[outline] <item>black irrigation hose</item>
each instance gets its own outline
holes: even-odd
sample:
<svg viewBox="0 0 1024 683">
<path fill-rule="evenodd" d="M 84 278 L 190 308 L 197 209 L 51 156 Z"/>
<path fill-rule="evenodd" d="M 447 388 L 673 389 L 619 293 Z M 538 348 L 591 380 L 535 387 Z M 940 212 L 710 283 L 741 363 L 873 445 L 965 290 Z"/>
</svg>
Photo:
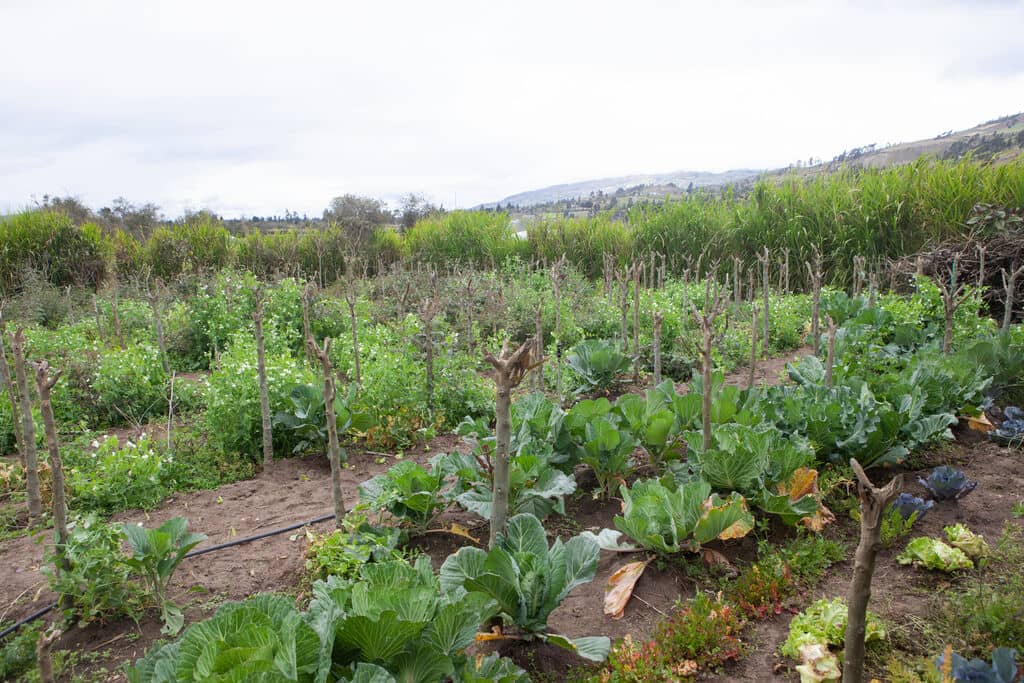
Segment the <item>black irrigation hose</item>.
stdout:
<svg viewBox="0 0 1024 683">
<path fill-rule="evenodd" d="M 251 536 L 196 550 L 186 554 L 185 559 L 243 544 L 277 535 L 329 520 L 335 517 L 334 513 L 329 513 L 315 518 Z M 54 602 L 13 624 L 0 632 L 0 640 L 2 640 L 22 627 L 42 617 L 57 607 L 58 603 Z"/>
</svg>

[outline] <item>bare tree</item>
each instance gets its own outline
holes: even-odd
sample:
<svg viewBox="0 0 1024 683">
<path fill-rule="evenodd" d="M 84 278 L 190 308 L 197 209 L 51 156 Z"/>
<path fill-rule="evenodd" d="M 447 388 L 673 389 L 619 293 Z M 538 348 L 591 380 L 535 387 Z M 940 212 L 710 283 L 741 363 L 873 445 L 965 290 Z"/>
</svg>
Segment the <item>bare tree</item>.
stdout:
<svg viewBox="0 0 1024 683">
<path fill-rule="evenodd" d="M 555 327 L 554 332 L 557 362 L 555 366 L 556 382 L 556 393 L 559 406 L 563 403 L 562 386 L 561 359 L 561 287 L 566 277 L 566 257 L 564 253 L 551 267 L 551 278 L 555 302 Z"/>
<path fill-rule="evenodd" d="M 758 336 L 757 332 L 759 308 L 756 303 L 752 306 L 751 339 L 751 348 L 750 365 L 748 383 L 748 388 L 753 388 L 755 381 L 755 377 L 757 365 L 757 346 Z"/>
<path fill-rule="evenodd" d="M 493 503 L 490 527 L 489 547 L 493 547 L 499 535 L 505 532 L 509 509 L 510 477 L 509 465 L 511 430 L 510 406 L 512 390 L 519 385 L 525 375 L 545 360 L 542 358 L 534 360 L 530 352 L 532 345 L 531 341 L 524 342 L 515 352 L 509 352 L 507 339 L 497 357 L 484 349 L 484 359 L 494 367 L 493 379 L 496 385 L 496 425 L 495 429 L 496 439 L 493 466 Z"/>
<path fill-rule="evenodd" d="M 1011 268 L 1013 271 L 1008 273 L 1005 269 L 1001 269 L 1001 274 L 1005 297 L 1004 298 L 1004 313 L 1001 328 L 1001 332 L 1008 332 L 1012 319 L 1013 311 L 1015 300 L 1015 294 L 1016 282 L 1019 276 L 1024 275 L 1024 265 L 1017 268 L 1015 263 Z"/>
<path fill-rule="evenodd" d="M 850 464 L 858 480 L 858 491 L 861 504 L 861 536 L 855 555 L 854 572 L 848 594 L 848 622 L 845 635 L 845 647 L 842 683 L 861 683 L 863 679 L 867 608 L 871 594 L 871 582 L 875 566 L 876 556 L 881 547 L 880 535 L 882 517 L 886 508 L 902 489 L 902 475 L 897 475 L 883 488 L 879 489 L 873 485 L 856 459 L 851 459 Z"/>
<path fill-rule="evenodd" d="M 62 634 L 61 630 L 53 628 L 46 633 L 40 632 L 36 645 L 36 654 L 39 673 L 40 683 L 55 683 L 56 679 L 54 673 L 53 663 L 51 653 L 51 648 L 54 642 L 56 642 Z"/>
<path fill-rule="evenodd" d="M 162 366 L 165 374 L 169 375 L 171 371 L 169 364 L 161 312 L 162 304 L 161 289 L 162 291 L 162 281 L 157 277 L 154 288 L 150 288 L 147 278 L 146 287 L 146 298 L 151 307 L 153 318 L 154 330 L 160 354 Z"/>
<path fill-rule="evenodd" d="M 425 358 L 425 381 L 426 403 L 428 411 L 433 415 L 434 373 L 434 354 L 433 323 L 441 308 L 441 299 L 439 291 L 436 272 L 431 272 L 431 297 L 423 301 L 419 311 L 419 316 L 423 326 Z"/>
<path fill-rule="evenodd" d="M 465 293 L 464 310 L 467 332 L 466 336 L 467 340 L 467 352 L 471 354 L 475 346 L 474 335 L 474 292 L 473 288 L 474 280 L 474 275 L 472 271 L 468 271 L 467 275 Z"/>
<path fill-rule="evenodd" d="M 357 394 L 362 391 L 361 378 L 360 353 L 358 335 L 358 328 L 356 312 L 356 304 L 358 300 L 357 280 L 352 272 L 351 264 L 346 264 L 346 285 L 344 293 L 345 300 L 349 311 L 353 350 L 354 377 Z"/>
<path fill-rule="evenodd" d="M 4 302 L 0 302 L 0 380 L 3 384 L 11 405 L 12 425 L 20 464 L 25 468 L 25 451 L 23 443 L 22 423 L 20 407 L 11 374 L 5 348 L 5 339 L 7 338 L 6 325 L 3 315 Z"/>
<path fill-rule="evenodd" d="M 963 282 L 958 282 L 957 260 L 955 257 L 948 271 L 948 281 L 944 278 L 937 278 L 937 284 L 942 294 L 945 322 L 943 342 L 943 351 L 946 355 L 951 353 L 953 327 L 955 312 L 968 297 L 966 286 Z"/>
<path fill-rule="evenodd" d="M 984 244 L 979 244 L 977 248 L 979 257 L 979 266 L 977 286 L 980 290 L 985 284 L 985 259 L 987 248 Z"/>
<path fill-rule="evenodd" d="M 65 483 L 62 464 L 57 437 L 56 423 L 52 409 L 51 390 L 61 376 L 60 370 L 51 374 L 47 361 L 43 360 L 35 363 L 35 380 L 40 402 L 40 411 L 44 426 L 48 450 L 49 462 L 52 475 L 53 497 L 53 512 L 54 526 L 57 537 L 57 554 L 59 568 L 64 571 L 70 570 L 70 564 L 65 554 L 65 548 L 68 540 L 67 511 L 65 496 Z"/>
<path fill-rule="evenodd" d="M 255 305 L 253 314 L 257 359 L 257 368 L 259 387 L 259 396 L 261 412 L 261 423 L 263 458 L 263 464 L 265 471 L 273 466 L 273 438 L 266 368 L 265 345 L 263 329 L 264 307 L 262 288 L 258 285 L 253 288 L 253 292 Z"/>
<path fill-rule="evenodd" d="M 42 512 L 34 422 L 32 417 L 31 402 L 24 355 L 24 337 L 23 330 L 19 329 L 10 337 L 20 404 L 26 476 L 26 484 L 30 523 L 37 523 L 42 516 Z"/>
<path fill-rule="evenodd" d="M 345 513 L 345 508 L 343 494 L 341 486 L 341 461 L 339 439 L 337 431 L 337 421 L 334 404 L 336 394 L 334 373 L 329 354 L 331 341 L 329 337 L 325 338 L 322 347 L 318 345 L 312 335 L 307 335 L 306 340 L 306 345 L 311 355 L 319 361 L 323 375 L 323 395 L 325 406 L 326 427 L 328 436 L 328 455 L 331 471 L 331 484 L 336 526 L 341 528 Z M 303 301 L 304 307 L 308 309 L 308 300 L 304 297 Z"/>
<path fill-rule="evenodd" d="M 822 285 L 822 260 L 820 251 L 815 247 L 814 262 L 813 268 L 811 262 L 806 262 L 806 266 L 811 284 L 812 288 L 812 308 L 811 329 L 812 343 L 814 354 L 818 356 L 820 344 L 820 301 Z"/>
<path fill-rule="evenodd" d="M 711 443 L 711 403 L 712 393 L 711 380 L 713 359 L 712 354 L 712 345 L 721 339 L 715 334 L 714 323 L 718 316 L 722 313 L 729 299 L 728 278 L 723 289 L 716 280 L 713 291 L 710 274 L 717 269 L 712 268 L 705 283 L 703 310 L 699 309 L 690 301 L 691 313 L 701 332 L 701 343 L 698 350 L 702 363 L 702 385 L 703 392 L 702 412 L 703 450 L 708 451 Z"/>
<path fill-rule="evenodd" d="M 661 339 L 663 320 L 663 313 L 656 309 L 653 313 L 653 338 L 652 343 L 653 349 L 653 380 L 655 386 L 661 384 L 662 378 L 661 343 Z"/>
<path fill-rule="evenodd" d="M 837 327 L 835 322 L 830 316 L 826 316 L 826 320 L 829 337 L 828 338 L 827 354 L 824 380 L 826 386 L 832 386 L 833 382 L 833 371 L 835 359 L 835 348 Z"/>
<path fill-rule="evenodd" d="M 633 356 L 633 381 L 634 385 L 639 384 L 639 366 L 640 362 L 639 341 L 639 319 L 640 297 L 640 290 L 639 271 L 643 269 L 641 264 L 634 264 L 633 273 Z M 635 267 L 638 265 L 642 267 L 639 268 Z"/>
<path fill-rule="evenodd" d="M 543 357 L 544 349 L 543 322 L 542 317 L 543 307 L 538 305 L 536 313 L 536 333 L 535 340 L 534 357 L 539 358 Z M 543 364 L 538 364 L 533 374 L 535 387 L 536 392 L 544 392 L 544 387 Z"/>
<path fill-rule="evenodd" d="M 761 263 L 762 269 L 763 309 L 763 335 L 762 352 L 767 353 L 769 348 L 770 336 L 770 260 L 768 248 L 764 247 L 762 254 L 759 254 L 758 258 Z"/>
</svg>

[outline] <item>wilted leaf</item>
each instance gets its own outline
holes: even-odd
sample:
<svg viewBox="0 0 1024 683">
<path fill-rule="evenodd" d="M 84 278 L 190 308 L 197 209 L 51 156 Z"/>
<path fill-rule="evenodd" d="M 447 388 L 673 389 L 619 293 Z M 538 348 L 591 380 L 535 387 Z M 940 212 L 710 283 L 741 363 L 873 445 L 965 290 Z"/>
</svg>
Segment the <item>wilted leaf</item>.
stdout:
<svg viewBox="0 0 1024 683">
<path fill-rule="evenodd" d="M 448 533 L 468 539 L 478 544 L 480 543 L 480 539 L 473 537 L 470 533 L 467 527 L 453 522 L 450 527 L 447 529 Z"/>
<path fill-rule="evenodd" d="M 738 575 L 738 571 L 734 565 L 719 551 L 707 548 L 701 549 L 701 556 L 703 561 L 709 568 L 718 570 L 731 577 Z"/>
<path fill-rule="evenodd" d="M 615 619 L 622 618 L 625 607 L 633 593 L 636 583 L 642 575 L 648 563 L 644 561 L 634 561 L 621 566 L 610 576 L 605 588 L 604 613 Z"/>
<path fill-rule="evenodd" d="M 818 502 L 818 508 L 814 515 L 803 518 L 799 521 L 812 531 L 819 532 L 823 530 L 824 526 L 835 520 L 834 514 L 821 502 L 818 486 L 818 471 L 811 468 L 802 467 L 795 470 L 788 481 L 779 483 L 777 487 L 779 494 L 788 495 L 791 502 L 795 502 L 806 496 L 813 496 Z"/>
</svg>

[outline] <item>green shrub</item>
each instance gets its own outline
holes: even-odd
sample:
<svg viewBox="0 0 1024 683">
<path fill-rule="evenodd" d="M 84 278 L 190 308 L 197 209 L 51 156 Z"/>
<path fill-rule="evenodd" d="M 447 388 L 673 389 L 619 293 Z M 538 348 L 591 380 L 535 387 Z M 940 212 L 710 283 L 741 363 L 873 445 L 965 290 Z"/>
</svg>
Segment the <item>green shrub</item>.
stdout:
<svg viewBox="0 0 1024 683">
<path fill-rule="evenodd" d="M 144 424 L 154 417 L 167 414 L 169 395 L 169 376 L 164 372 L 159 350 L 154 346 L 147 344 L 133 344 L 126 348 L 107 351 L 101 354 L 92 387 L 98 397 L 97 406 L 102 413 L 101 422 L 109 425 L 133 424 Z"/>
<path fill-rule="evenodd" d="M 227 351 L 220 357 L 220 366 L 209 376 L 207 394 L 207 409 L 204 416 L 215 445 L 221 450 L 258 458 L 262 448 L 261 416 L 259 400 L 255 345 L 250 335 L 240 334 L 235 336 Z M 288 392 L 295 384 L 313 384 L 313 373 L 286 354 L 267 354 L 266 364 L 271 413 L 283 411 L 289 407 Z M 290 451 L 294 443 L 283 429 L 274 430 L 275 449 Z"/>
<path fill-rule="evenodd" d="M 351 511 L 343 521 L 343 528 L 319 535 L 309 532 L 310 542 L 306 552 L 305 572 L 310 581 L 325 580 L 333 575 L 345 579 L 357 579 L 360 568 L 367 563 L 403 559 L 403 552 L 397 548 L 403 534 L 397 529 L 389 527 L 377 527 L 370 525 L 364 515 Z"/>
<path fill-rule="evenodd" d="M 56 555 L 47 555 L 45 566 L 41 570 L 48 580 L 50 589 L 61 596 L 65 619 L 74 619 L 80 626 L 95 621 L 102 622 L 124 616 L 135 616 L 141 604 L 141 592 L 131 579 L 131 571 L 122 548 L 123 534 L 118 525 L 106 524 L 93 515 L 86 515 L 69 523 L 69 539 L 64 548 L 64 555 L 70 564 L 71 570 L 55 570 Z"/>
<path fill-rule="evenodd" d="M 144 435 L 136 444 L 129 440 L 122 446 L 116 436 L 107 437 L 101 442 L 93 442 L 94 452 L 71 454 L 67 457 L 68 465 L 67 479 L 73 506 L 78 509 L 108 513 L 135 508 L 152 509 L 169 493 L 165 485 L 165 463 L 171 458 L 161 453 L 158 445 Z"/>
<path fill-rule="evenodd" d="M 23 273 L 30 270 L 38 273 L 47 281 L 58 287 L 70 285 L 81 287 L 94 287 L 105 278 L 107 258 L 113 252 L 98 226 L 92 223 L 75 226 L 71 218 L 64 213 L 47 210 L 32 210 L 0 218 L 0 284 L 7 293 L 20 289 Z"/>
</svg>

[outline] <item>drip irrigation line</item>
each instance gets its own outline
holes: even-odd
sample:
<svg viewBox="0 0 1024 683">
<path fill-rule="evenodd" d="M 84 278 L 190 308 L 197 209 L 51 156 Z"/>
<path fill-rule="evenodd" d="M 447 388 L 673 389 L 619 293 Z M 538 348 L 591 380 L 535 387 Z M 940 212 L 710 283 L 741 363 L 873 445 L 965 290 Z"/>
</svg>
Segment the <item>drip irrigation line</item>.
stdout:
<svg viewBox="0 0 1024 683">
<path fill-rule="evenodd" d="M 329 520 L 335 517 L 334 513 L 328 513 L 315 518 L 296 523 L 277 529 L 192 551 L 185 555 L 185 559 L 232 547 L 277 535 Z M 2 640 L 22 627 L 42 617 L 57 607 L 58 603 L 54 602 L 18 621 L 0 632 L 0 640 Z"/>
</svg>

